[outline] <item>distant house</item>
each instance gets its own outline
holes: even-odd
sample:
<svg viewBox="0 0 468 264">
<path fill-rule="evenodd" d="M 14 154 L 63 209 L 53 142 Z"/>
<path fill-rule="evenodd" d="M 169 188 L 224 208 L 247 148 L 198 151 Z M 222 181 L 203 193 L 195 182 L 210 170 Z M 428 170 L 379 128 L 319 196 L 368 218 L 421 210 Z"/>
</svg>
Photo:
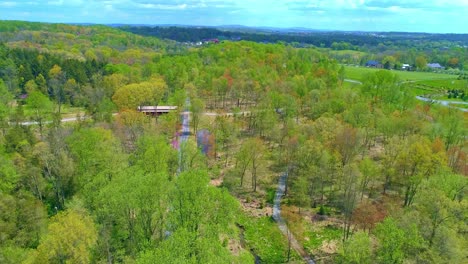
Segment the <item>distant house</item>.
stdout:
<svg viewBox="0 0 468 264">
<path fill-rule="evenodd" d="M 411 65 L 409 64 L 403 64 L 401 68 L 401 70 L 411 71 L 412 69 Z"/>
<path fill-rule="evenodd" d="M 382 64 L 377 61 L 373 60 L 368 60 L 370 61 L 366 62 L 365 66 L 368 67 L 378 68 L 382 68 Z"/>
<path fill-rule="evenodd" d="M 427 67 L 434 70 L 442 70 L 445 68 L 438 63 L 429 63 L 428 62 Z"/>
</svg>

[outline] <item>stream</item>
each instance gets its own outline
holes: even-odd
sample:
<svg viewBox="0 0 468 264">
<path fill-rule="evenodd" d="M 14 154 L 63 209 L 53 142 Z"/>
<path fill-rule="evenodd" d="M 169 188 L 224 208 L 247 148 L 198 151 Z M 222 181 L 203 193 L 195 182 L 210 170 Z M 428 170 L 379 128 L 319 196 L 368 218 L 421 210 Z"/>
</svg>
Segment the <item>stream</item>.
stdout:
<svg viewBox="0 0 468 264">
<path fill-rule="evenodd" d="M 306 263 L 311 264 L 316 264 L 311 258 L 305 251 L 299 242 L 295 238 L 288 228 L 286 223 L 281 216 L 281 200 L 285 193 L 286 187 L 286 182 L 288 175 L 287 171 L 280 176 L 277 190 L 275 194 L 273 210 L 273 214 L 272 216 L 274 220 L 278 223 L 278 226 L 281 231 L 289 240 L 291 244 L 291 248 L 297 251 L 303 258 Z"/>
</svg>

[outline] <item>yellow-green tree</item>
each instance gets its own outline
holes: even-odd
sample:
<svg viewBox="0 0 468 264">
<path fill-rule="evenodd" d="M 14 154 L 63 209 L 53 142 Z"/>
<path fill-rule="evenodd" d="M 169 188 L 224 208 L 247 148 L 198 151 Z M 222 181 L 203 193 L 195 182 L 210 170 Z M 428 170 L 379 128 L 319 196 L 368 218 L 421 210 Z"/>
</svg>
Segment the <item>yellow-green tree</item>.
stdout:
<svg viewBox="0 0 468 264">
<path fill-rule="evenodd" d="M 26 108 L 30 110 L 30 114 L 33 120 L 39 125 L 39 129 L 42 136 L 42 131 L 45 119 L 47 119 L 52 112 L 53 108 L 53 104 L 47 96 L 38 91 L 33 91 L 35 92 L 30 93 L 26 101 Z"/>
<path fill-rule="evenodd" d="M 419 56 L 417 57 L 415 62 L 418 69 L 425 69 L 427 66 L 427 59 L 423 56 Z"/>
<path fill-rule="evenodd" d="M 162 98 L 167 89 L 167 86 L 164 80 L 160 78 L 152 78 L 151 80 L 143 82 L 126 85 L 121 87 L 117 90 L 112 98 L 114 102 L 119 108 L 120 110 L 131 109 L 133 110 L 142 105 L 157 105 Z"/>
<path fill-rule="evenodd" d="M 32 252 L 26 262 L 27 263 L 89 263 L 91 250 L 95 246 L 97 238 L 97 233 L 93 221 L 91 217 L 82 212 L 72 210 L 62 212 L 53 217 L 52 221 L 49 225 L 47 234 L 42 240 L 36 251 Z"/>
</svg>

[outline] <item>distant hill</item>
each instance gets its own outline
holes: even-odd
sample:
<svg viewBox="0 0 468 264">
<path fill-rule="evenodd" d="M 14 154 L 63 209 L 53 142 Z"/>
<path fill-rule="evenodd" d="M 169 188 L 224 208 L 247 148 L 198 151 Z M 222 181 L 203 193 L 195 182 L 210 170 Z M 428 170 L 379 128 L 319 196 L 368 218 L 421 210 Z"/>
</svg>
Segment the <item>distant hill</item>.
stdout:
<svg viewBox="0 0 468 264">
<path fill-rule="evenodd" d="M 335 43 L 349 43 L 350 45 L 361 46 L 366 45 L 375 46 L 383 42 L 393 43 L 399 46 L 411 46 L 409 42 L 414 41 L 434 41 L 441 42 L 446 41 L 451 43 L 451 45 L 468 46 L 468 34 L 440 34 L 418 33 L 394 32 L 357 32 L 335 31 L 322 31 L 304 28 L 291 28 L 287 29 L 263 27 L 257 28 L 234 25 L 228 25 L 216 27 L 184 26 L 177 25 L 151 26 L 125 25 L 120 27 L 122 30 L 145 36 L 154 36 L 160 38 L 174 40 L 180 42 L 196 42 L 216 38 L 223 40 L 245 40 L 257 42 L 265 42 L 274 43 L 279 42 L 308 44 L 321 47 L 330 47 Z"/>
</svg>

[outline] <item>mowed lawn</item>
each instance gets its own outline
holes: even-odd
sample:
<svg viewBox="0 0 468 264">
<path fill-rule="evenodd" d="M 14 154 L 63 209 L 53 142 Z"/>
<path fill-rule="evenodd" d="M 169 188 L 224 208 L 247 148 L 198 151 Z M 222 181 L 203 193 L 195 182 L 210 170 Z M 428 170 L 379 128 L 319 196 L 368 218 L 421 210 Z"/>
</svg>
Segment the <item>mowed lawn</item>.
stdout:
<svg viewBox="0 0 468 264">
<path fill-rule="evenodd" d="M 397 74 L 402 81 L 414 81 L 437 80 L 456 80 L 458 76 L 456 75 L 452 75 L 439 73 L 427 72 L 414 72 L 404 71 L 392 70 L 393 73 Z M 345 66 L 345 75 L 347 79 L 350 79 L 362 81 L 365 77 L 368 74 L 382 69 L 369 68 L 365 67 Z"/>
</svg>

